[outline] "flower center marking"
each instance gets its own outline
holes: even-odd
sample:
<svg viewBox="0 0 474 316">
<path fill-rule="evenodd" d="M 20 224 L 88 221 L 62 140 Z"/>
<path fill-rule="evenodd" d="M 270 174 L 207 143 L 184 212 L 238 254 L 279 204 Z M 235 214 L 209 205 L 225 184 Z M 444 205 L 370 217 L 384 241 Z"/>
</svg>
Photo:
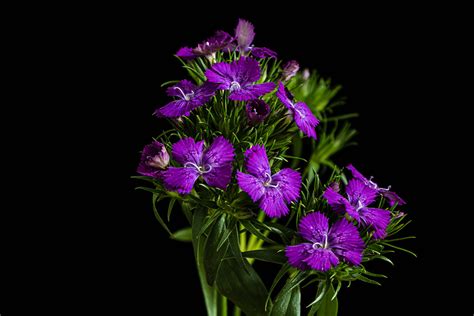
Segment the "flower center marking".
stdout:
<svg viewBox="0 0 474 316">
<path fill-rule="evenodd" d="M 185 168 L 193 168 L 198 171 L 198 172 L 200 175 L 208 173 L 212 171 L 212 166 L 208 164 L 204 166 L 199 166 L 192 162 L 186 162 L 184 165 Z"/>
<path fill-rule="evenodd" d="M 236 81 L 232 81 L 231 83 L 230 90 L 231 92 L 236 90 L 240 90 L 241 88 L 240 84 Z"/>
<path fill-rule="evenodd" d="M 325 238 L 324 244 L 317 242 L 313 243 L 312 248 L 315 249 L 323 248 L 327 249 L 328 247 L 328 238 L 327 234 L 324 234 L 324 238 Z"/>
<path fill-rule="evenodd" d="M 194 96 L 194 91 L 189 92 L 191 93 L 185 94 L 182 89 L 178 87 L 174 87 L 174 89 L 178 90 L 182 95 L 182 97 L 181 98 L 186 101 L 187 101 L 191 100 Z"/>
<path fill-rule="evenodd" d="M 263 183 L 264 186 L 267 187 L 278 188 L 279 184 L 278 182 L 276 185 L 272 184 L 272 178 L 270 174 L 269 173 L 265 173 L 265 177 L 266 179 Z"/>
</svg>

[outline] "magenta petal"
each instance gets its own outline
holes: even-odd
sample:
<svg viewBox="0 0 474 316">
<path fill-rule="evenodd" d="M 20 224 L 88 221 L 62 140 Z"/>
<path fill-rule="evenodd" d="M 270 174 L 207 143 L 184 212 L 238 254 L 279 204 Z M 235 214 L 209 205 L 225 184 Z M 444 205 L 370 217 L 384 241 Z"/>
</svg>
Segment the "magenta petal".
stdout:
<svg viewBox="0 0 474 316">
<path fill-rule="evenodd" d="M 316 139 L 316 135 L 315 128 L 319 123 L 319 121 L 314 115 L 310 109 L 305 103 L 301 102 L 297 102 L 294 106 L 294 111 L 293 111 L 295 122 L 296 124 L 303 133 L 309 137 Z"/>
<path fill-rule="evenodd" d="M 205 75 L 209 82 L 219 84 L 218 88 L 222 90 L 229 89 L 234 78 L 233 64 L 222 62 L 215 64 L 210 68 L 205 71 Z"/>
<path fill-rule="evenodd" d="M 235 74 L 234 78 L 242 85 L 252 83 L 258 80 L 261 76 L 260 71 L 260 67 L 258 61 L 252 58 L 242 57 L 237 61 L 232 63 L 234 66 L 233 70 Z"/>
<path fill-rule="evenodd" d="M 282 82 L 280 81 L 278 84 L 278 89 L 276 93 L 276 95 L 280 100 L 288 109 L 292 110 L 293 108 L 293 97 L 290 92 L 286 89 Z"/>
<path fill-rule="evenodd" d="M 155 111 L 154 114 L 159 117 L 164 117 L 173 118 L 181 116 L 189 116 L 191 110 L 192 110 L 189 106 L 189 102 L 182 100 L 175 100 L 160 108 Z"/>
<path fill-rule="evenodd" d="M 247 171 L 252 175 L 260 179 L 266 180 L 267 175 L 271 175 L 271 172 L 269 163 L 265 148 L 261 145 L 254 145 L 246 151 L 244 155 L 245 157 L 245 166 Z"/>
<path fill-rule="evenodd" d="M 199 176 L 199 173 L 193 168 L 182 168 L 170 167 L 161 173 L 161 177 L 163 181 L 165 188 L 170 191 L 175 191 L 181 194 L 188 194 L 191 192 L 195 182 Z"/>
<path fill-rule="evenodd" d="M 323 196 L 328 202 L 328 203 L 334 211 L 340 214 L 344 214 L 346 212 L 352 217 L 356 219 L 357 220 L 359 220 L 359 215 L 355 208 L 351 205 L 349 201 L 339 193 L 335 191 L 332 187 L 328 187 L 324 193 Z"/>
<path fill-rule="evenodd" d="M 351 164 L 349 164 L 346 168 L 352 173 L 353 177 L 363 181 L 364 183 L 368 184 L 369 182 L 369 180 L 365 177 Z"/>
<path fill-rule="evenodd" d="M 272 91 L 275 86 L 271 81 L 267 83 L 257 84 L 245 86 L 240 89 L 232 91 L 229 96 L 229 100 L 242 101 L 247 101 L 255 99 Z"/>
<path fill-rule="evenodd" d="M 177 56 L 185 60 L 189 60 L 193 59 L 197 57 L 193 52 L 193 49 L 188 47 L 182 47 L 184 48 L 180 48 L 176 54 L 176 56 Z"/>
<path fill-rule="evenodd" d="M 228 140 L 221 136 L 218 136 L 213 142 L 209 148 L 204 153 L 202 161 L 202 164 L 206 170 L 210 170 L 210 172 L 203 174 L 203 178 L 209 185 L 223 189 L 225 189 L 231 179 L 232 173 L 232 163 L 234 156 L 234 149 L 232 145 Z"/>
<path fill-rule="evenodd" d="M 251 50 L 251 54 L 256 57 L 259 58 L 277 58 L 277 53 L 274 51 L 268 48 L 262 47 L 253 47 Z"/>
<path fill-rule="evenodd" d="M 285 254 L 288 259 L 289 264 L 296 268 L 303 270 L 308 269 L 309 267 L 307 263 L 303 261 L 308 258 L 309 254 L 309 251 L 312 250 L 312 245 L 309 243 L 304 243 L 296 245 L 288 246 L 287 246 L 285 250 Z"/>
<path fill-rule="evenodd" d="M 339 260 L 335 254 L 329 249 L 321 248 L 314 249 L 307 258 L 303 260 L 306 263 L 313 269 L 324 272 L 329 270 L 332 266 L 336 266 L 339 262 Z"/>
<path fill-rule="evenodd" d="M 203 141 L 196 142 L 193 138 L 189 137 L 180 140 L 173 145 L 172 150 L 172 155 L 174 159 L 181 164 L 184 165 L 188 162 L 190 162 L 200 166 L 201 164 L 202 157 L 204 145 Z"/>
<path fill-rule="evenodd" d="M 377 190 L 372 188 L 368 187 L 363 181 L 356 178 L 352 178 L 348 183 L 346 187 L 346 192 L 352 205 L 356 207 L 367 206 L 374 202 L 377 196 Z"/>
<path fill-rule="evenodd" d="M 254 27 L 251 23 L 245 20 L 241 19 L 239 19 L 239 21 L 235 31 L 235 36 L 237 40 L 238 46 L 239 49 L 243 51 L 247 50 L 249 48 L 253 41 L 255 36 Z"/>
<path fill-rule="evenodd" d="M 278 185 L 278 189 L 281 191 L 286 203 L 291 203 L 289 202 L 295 201 L 300 198 L 301 180 L 301 174 L 293 169 L 288 168 L 284 168 L 277 173 L 272 176 L 273 183 L 275 183 Z"/>
<path fill-rule="evenodd" d="M 271 218 L 278 217 L 286 216 L 289 212 L 289 208 L 285 203 L 284 198 L 282 194 L 277 188 L 267 187 L 264 194 L 261 199 L 259 205 L 262 210 Z"/>
<path fill-rule="evenodd" d="M 301 219 L 299 223 L 299 231 L 302 237 L 311 242 L 316 243 L 325 244 L 325 236 L 327 236 L 329 228 L 328 219 L 325 215 L 319 212 L 313 212 L 308 214 Z"/>
<path fill-rule="evenodd" d="M 362 254 L 365 246 L 364 242 L 360 236 L 358 229 L 351 223 L 344 218 L 342 218 L 334 224 L 331 228 L 329 232 L 329 239 L 328 241 L 331 248 L 336 255 L 343 258 L 347 262 L 356 265 L 360 264 L 362 259 Z"/>
<path fill-rule="evenodd" d="M 382 195 L 389 200 L 390 207 L 391 206 L 392 206 L 396 204 L 396 203 L 399 205 L 405 205 L 406 203 L 399 195 L 394 192 L 388 191 L 384 191 L 380 193 L 382 194 Z M 380 192 L 380 190 L 378 191 Z"/>
<path fill-rule="evenodd" d="M 241 189 L 249 195 L 253 202 L 257 202 L 262 197 L 265 192 L 265 188 L 263 185 L 262 181 L 253 176 L 252 175 L 243 173 L 239 171 L 237 171 L 237 176 L 236 174 L 238 184 Z"/>
<path fill-rule="evenodd" d="M 375 239 L 384 239 L 386 236 L 386 230 L 388 225 L 390 221 L 390 212 L 387 210 L 376 208 L 365 208 L 360 211 L 360 220 L 364 226 L 369 227 L 374 231 L 374 235 L 373 235 Z"/>
<path fill-rule="evenodd" d="M 189 93 L 193 91 L 196 91 L 197 87 L 197 86 L 190 81 L 188 80 L 182 80 L 173 86 L 167 88 L 166 91 L 167 95 L 173 97 L 180 97 L 184 94 Z"/>
</svg>

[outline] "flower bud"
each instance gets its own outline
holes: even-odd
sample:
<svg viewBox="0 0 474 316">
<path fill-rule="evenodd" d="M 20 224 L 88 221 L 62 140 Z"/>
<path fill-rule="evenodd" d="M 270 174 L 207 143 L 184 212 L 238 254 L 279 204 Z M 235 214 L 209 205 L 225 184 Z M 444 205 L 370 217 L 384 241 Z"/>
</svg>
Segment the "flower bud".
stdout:
<svg viewBox="0 0 474 316">
<path fill-rule="evenodd" d="M 282 79 L 282 81 L 287 81 L 294 77 L 298 71 L 300 67 L 298 62 L 295 60 L 290 60 L 283 66 Z"/>
<path fill-rule="evenodd" d="M 257 124 L 263 122 L 270 112 L 270 108 L 269 105 L 262 100 L 258 99 L 250 101 L 249 101 L 246 106 L 246 110 L 247 116 L 251 124 Z"/>
</svg>

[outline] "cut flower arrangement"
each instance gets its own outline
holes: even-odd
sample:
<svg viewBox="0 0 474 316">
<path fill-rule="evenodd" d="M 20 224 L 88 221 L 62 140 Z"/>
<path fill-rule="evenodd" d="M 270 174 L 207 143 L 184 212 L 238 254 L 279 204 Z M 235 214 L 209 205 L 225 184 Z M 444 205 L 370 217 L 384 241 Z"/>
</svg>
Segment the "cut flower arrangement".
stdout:
<svg viewBox="0 0 474 316">
<path fill-rule="evenodd" d="M 338 307 L 338 293 L 342 286 L 357 280 L 378 285 L 377 280 L 386 276 L 367 270 L 370 261 L 381 260 L 393 265 L 390 256 L 396 250 L 412 253 L 395 243 L 412 237 L 395 237 L 409 222 L 401 208 L 406 202 L 388 187 L 382 187 L 351 164 L 342 168 L 333 163 L 332 157 L 350 143 L 355 133 L 347 121 L 356 114 L 336 114 L 336 108 L 345 103 L 336 97 L 340 87 L 334 87 L 314 71 L 301 70 L 297 61 L 282 62 L 272 49 L 254 46 L 254 26 L 241 18 L 233 34 L 221 31 L 200 44 L 179 49 L 176 55 L 189 76 L 186 80 L 164 82 L 170 101 L 156 110 L 154 114 L 159 118 L 168 120 L 172 128 L 162 133 L 143 149 L 136 178 L 149 184 L 137 188 L 152 193 L 152 206 L 156 218 L 173 239 L 192 244 L 208 315 L 337 315 Z M 270 284 L 265 285 L 253 264 L 257 260 L 281 266 Z M 166 223 L 178 209 L 190 224 L 175 232 L 170 231 Z M 314 297 L 309 305 L 301 306 L 301 292 Z M 167 210 L 159 209 L 158 202 L 168 201 Z"/>
</svg>

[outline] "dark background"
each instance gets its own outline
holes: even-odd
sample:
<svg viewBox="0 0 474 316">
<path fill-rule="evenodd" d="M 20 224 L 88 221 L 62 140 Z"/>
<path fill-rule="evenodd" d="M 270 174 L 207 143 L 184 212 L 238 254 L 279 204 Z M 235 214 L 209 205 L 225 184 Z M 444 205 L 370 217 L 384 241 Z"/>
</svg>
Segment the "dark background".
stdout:
<svg viewBox="0 0 474 316">
<path fill-rule="evenodd" d="M 151 116 L 152 111 L 167 100 L 159 84 L 167 80 L 183 78 L 183 73 L 173 55 L 180 46 L 194 45 L 220 29 L 232 32 L 239 16 L 248 19 L 256 25 L 256 44 L 275 49 L 283 60 L 297 59 L 303 67 L 315 68 L 325 77 L 331 77 L 334 83 L 343 85 L 342 95 L 347 97 L 346 111 L 360 112 L 360 118 L 354 120 L 359 146 L 348 149 L 337 158 L 341 164 L 352 162 L 368 175 L 375 175 L 379 183 L 391 186 L 409 202 L 405 209 L 414 222 L 403 234 L 416 234 L 418 239 L 404 245 L 418 253 L 418 259 L 399 252 L 394 256 L 395 268 L 385 264 L 373 264 L 374 269 L 390 276 L 381 287 L 355 282 L 350 289 L 342 289 L 340 297 L 340 315 L 377 314 L 408 314 L 427 309 L 431 302 L 420 296 L 420 292 L 433 291 L 424 267 L 428 264 L 425 229 L 429 222 L 430 199 L 424 195 L 426 184 L 419 178 L 424 172 L 425 151 L 429 146 L 433 131 L 427 122 L 430 105 L 422 100 L 427 92 L 423 86 L 425 45 L 431 36 L 430 31 L 414 27 L 411 15 L 403 15 L 403 23 L 382 16 L 354 22 L 344 27 L 340 27 L 341 20 L 335 17 L 333 21 L 320 21 L 317 16 L 302 18 L 295 14 L 290 17 L 245 13 L 239 14 L 225 13 L 171 23 L 158 19 L 149 23 L 141 21 L 131 26 L 122 26 L 124 33 L 113 43 L 118 51 L 124 50 L 124 68 L 118 67 L 118 75 L 123 72 L 128 77 L 122 91 L 127 101 L 121 103 L 126 113 L 126 138 L 123 145 L 129 148 L 127 166 L 132 175 L 142 146 L 161 130 L 163 122 Z M 139 286 L 137 302 L 142 306 L 175 300 L 178 295 L 187 297 L 186 304 L 179 304 L 178 310 L 185 314 L 199 314 L 203 312 L 203 304 L 190 246 L 169 240 L 153 217 L 149 195 L 131 191 L 133 203 L 129 209 L 120 210 L 128 220 L 124 229 L 129 234 L 123 249 L 129 258 L 130 266 L 124 276 L 130 284 L 123 290 L 129 290 L 131 285 Z M 316 294 L 312 291 L 304 300 L 309 300 Z M 263 272 L 267 279 L 273 274 Z M 170 291 L 160 293 L 163 288 Z"/>
<path fill-rule="evenodd" d="M 45 98 L 39 108 L 43 116 L 51 114 L 52 128 L 44 135 L 39 135 L 45 122 L 36 120 L 34 108 L 27 115 L 36 124 L 29 139 L 35 139 L 34 152 L 45 160 L 43 167 L 33 173 L 28 169 L 26 178 L 16 176 L 16 168 L 11 168 L 19 186 L 11 186 L 18 195 L 13 205 L 25 205 L 26 212 L 10 212 L 17 223 L 5 231 L 6 272 L 3 276 L 6 292 L 0 299 L 0 308 L 10 303 L 12 312 L 33 307 L 38 311 L 67 310 L 104 313 L 131 310 L 137 315 L 160 314 L 205 315 L 191 245 L 170 240 L 153 217 L 150 195 L 133 190 L 140 183 L 129 178 L 135 171 L 141 149 L 166 126 L 152 115 L 154 109 L 168 102 L 160 83 L 184 78 L 185 74 L 173 54 L 182 46 L 193 46 L 220 29 L 232 33 L 239 17 L 249 19 L 256 27 L 256 44 L 274 49 L 283 60 L 297 59 L 304 68 L 317 69 L 321 75 L 343 86 L 341 96 L 347 97 L 346 112 L 359 112 L 360 117 L 353 120 L 359 146 L 348 148 L 335 158 L 341 166 L 351 162 L 382 185 L 389 185 L 409 203 L 404 209 L 414 221 L 403 233 L 418 238 L 403 245 L 419 254 L 417 259 L 399 251 L 393 258 L 395 268 L 383 263 L 372 265 L 374 271 L 389 275 L 381 287 L 357 282 L 342 290 L 339 297 L 340 315 L 417 315 L 428 311 L 455 310 L 464 304 L 464 293 L 458 286 L 469 279 L 464 254 L 472 250 L 458 214 L 470 213 L 468 204 L 457 189 L 464 186 L 457 177 L 469 167 L 456 158 L 463 156 L 454 142 L 458 134 L 447 140 L 447 133 L 453 133 L 451 105 L 437 98 L 451 77 L 441 77 L 437 70 L 452 66 L 452 60 L 440 53 L 441 47 L 449 47 L 450 41 L 441 38 L 446 23 L 430 13 L 431 8 L 395 7 L 343 14 L 337 9 L 310 9 L 290 5 L 272 10 L 235 3 L 227 9 L 197 10 L 198 4 L 137 11 L 114 7 L 68 12 L 46 23 L 48 27 L 37 30 L 38 48 L 49 47 L 34 62 L 41 65 L 41 71 L 35 71 L 35 82 L 43 82 L 52 97 Z M 184 221 L 176 211 L 170 225 L 174 229 L 180 228 Z M 30 152 L 34 146 L 19 142 L 14 152 Z M 48 145 L 43 141 L 61 134 L 59 145 Z M 18 159 L 31 167 L 31 156 L 22 154 Z M 54 86 L 43 78 L 44 73 L 55 78 Z M 273 267 L 262 273 L 271 282 Z M 58 107 L 47 106 L 53 98 L 60 103 Z M 34 189 L 23 195 L 25 184 Z M 165 307 L 171 306 L 173 313 L 161 312 Z M 315 294 L 306 292 L 305 303 Z"/>
</svg>

